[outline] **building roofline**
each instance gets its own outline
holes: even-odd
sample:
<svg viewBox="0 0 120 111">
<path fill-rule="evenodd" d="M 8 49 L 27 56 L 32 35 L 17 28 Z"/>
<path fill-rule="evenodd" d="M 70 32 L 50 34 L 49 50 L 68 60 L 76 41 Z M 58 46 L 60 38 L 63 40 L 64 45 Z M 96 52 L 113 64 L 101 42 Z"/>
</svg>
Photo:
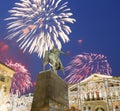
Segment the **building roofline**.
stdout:
<svg viewBox="0 0 120 111">
<path fill-rule="evenodd" d="M 87 78 L 79 82 L 82 83 L 83 83 L 91 79 L 92 78 L 98 76 L 96 77 L 107 78 L 113 78 L 113 77 L 108 75 L 98 74 L 94 73 L 96 74 L 93 74 Z"/>
<path fill-rule="evenodd" d="M 1 64 L 14 71 L 14 69 L 13 69 L 2 62 L 0 60 L 0 64 Z"/>
<path fill-rule="evenodd" d="M 2 62 L 0 60 L 0 68 L 2 68 L 4 70 L 9 72 L 12 77 L 15 73 L 15 70 L 8 66 Z"/>
</svg>

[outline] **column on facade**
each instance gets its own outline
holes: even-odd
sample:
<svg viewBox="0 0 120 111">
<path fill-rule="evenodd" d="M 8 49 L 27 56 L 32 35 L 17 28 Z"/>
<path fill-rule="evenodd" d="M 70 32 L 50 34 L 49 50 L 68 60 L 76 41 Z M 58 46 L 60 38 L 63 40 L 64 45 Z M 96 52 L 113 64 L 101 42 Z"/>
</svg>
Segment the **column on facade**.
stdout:
<svg viewBox="0 0 120 111">
<path fill-rule="evenodd" d="M 78 100 L 78 109 L 80 109 L 81 111 L 82 105 L 82 101 L 84 101 L 84 97 L 83 93 L 82 88 L 80 85 L 80 83 L 78 83 L 78 91 L 79 95 Z"/>
<path fill-rule="evenodd" d="M 97 99 L 97 93 L 98 92 L 94 91 L 94 98 Z"/>
<path fill-rule="evenodd" d="M 102 89 L 100 89 L 99 93 L 99 97 L 102 98 L 103 96 Z"/>
<path fill-rule="evenodd" d="M 120 95 L 118 93 L 118 86 L 117 86 L 114 88 L 115 92 L 115 96 L 116 96 Z"/>
<path fill-rule="evenodd" d="M 92 92 L 90 90 L 89 93 L 90 101 L 92 98 Z"/>
<path fill-rule="evenodd" d="M 106 100 L 108 93 L 108 92 L 104 89 L 102 95 L 104 100 L 105 98 Z"/>
<path fill-rule="evenodd" d="M 88 99 L 87 92 L 85 92 L 84 95 L 85 99 L 87 100 Z"/>
<path fill-rule="evenodd" d="M 111 88 L 110 89 L 110 96 L 113 97 L 113 93 L 114 91 L 113 87 Z"/>
<path fill-rule="evenodd" d="M 80 87 L 78 82 L 77 86 L 77 90 L 78 88 L 77 92 L 77 96 L 78 104 L 78 109 L 80 105 Z"/>
<path fill-rule="evenodd" d="M 81 92 L 80 97 L 81 98 L 79 99 L 84 100 L 83 94 Z"/>
<path fill-rule="evenodd" d="M 70 89 L 68 89 L 68 98 L 70 99 Z M 69 102 L 69 109 L 70 107 L 70 101 Z"/>
</svg>

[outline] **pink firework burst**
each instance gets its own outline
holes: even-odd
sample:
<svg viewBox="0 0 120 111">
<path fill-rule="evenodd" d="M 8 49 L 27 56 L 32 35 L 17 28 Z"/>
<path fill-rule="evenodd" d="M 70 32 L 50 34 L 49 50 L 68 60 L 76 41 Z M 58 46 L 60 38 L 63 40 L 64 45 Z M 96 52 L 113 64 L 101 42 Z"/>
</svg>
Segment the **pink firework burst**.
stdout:
<svg viewBox="0 0 120 111">
<path fill-rule="evenodd" d="M 108 62 L 107 57 L 101 54 L 88 53 L 85 53 L 75 56 L 68 66 L 65 68 L 67 72 L 68 70 L 69 74 L 69 75 L 66 76 L 65 79 L 69 84 L 72 84 L 77 83 L 89 76 L 95 73 L 100 74 L 107 75 L 111 75 L 112 71 L 112 70 Z"/>
<path fill-rule="evenodd" d="M 27 69 L 24 67 L 26 66 L 24 66 L 20 63 L 15 62 L 14 64 L 12 60 L 9 61 L 7 61 L 6 64 L 7 65 L 13 69 L 14 69 L 16 73 L 15 74 L 13 77 L 11 88 L 10 92 L 13 93 L 19 92 L 17 93 L 22 94 L 23 94 L 27 91 L 25 90 L 29 90 L 32 85 L 31 78 L 31 76 L 29 75 L 31 75 Z"/>
</svg>

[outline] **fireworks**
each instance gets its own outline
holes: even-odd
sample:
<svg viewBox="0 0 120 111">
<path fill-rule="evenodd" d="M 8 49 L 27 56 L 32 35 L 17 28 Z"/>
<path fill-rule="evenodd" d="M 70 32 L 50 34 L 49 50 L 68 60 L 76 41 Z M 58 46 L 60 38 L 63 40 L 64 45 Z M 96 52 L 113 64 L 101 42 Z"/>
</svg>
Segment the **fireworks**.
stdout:
<svg viewBox="0 0 120 111">
<path fill-rule="evenodd" d="M 65 79 L 68 83 L 72 84 L 80 82 L 80 81 L 89 76 L 92 74 L 96 73 L 98 74 L 111 75 L 112 71 L 112 70 L 107 60 L 107 57 L 101 54 L 85 53 L 75 56 L 68 66 L 66 67 L 66 71 L 69 71 L 69 75 L 68 76 L 67 75 Z"/>
<path fill-rule="evenodd" d="M 16 62 L 16 63 L 11 62 L 13 61 L 7 61 L 6 64 L 7 65 L 13 69 L 14 69 L 16 73 L 15 74 L 13 77 L 11 88 L 11 93 L 16 93 L 17 91 L 20 95 L 21 94 L 25 93 L 26 90 L 30 89 L 30 87 L 32 84 L 30 74 L 26 68 L 24 68 L 26 67 L 21 64 Z"/>
<path fill-rule="evenodd" d="M 22 3 L 15 3 L 16 7 L 13 7 L 13 9 L 8 11 L 11 13 L 11 17 L 10 17 L 4 20 L 10 20 L 10 23 L 8 23 L 8 29 L 10 34 L 6 37 L 9 39 L 11 39 L 16 38 L 16 42 L 19 42 L 19 46 L 22 50 L 26 51 L 27 49 L 29 53 L 33 53 L 34 52 L 38 53 L 39 58 L 40 57 L 44 56 L 46 50 L 50 50 L 53 46 L 55 46 L 59 49 L 63 48 L 59 39 L 60 38 L 65 43 L 69 41 L 68 35 L 72 32 L 71 31 L 70 27 L 65 24 L 68 23 L 74 23 L 76 19 L 70 18 L 72 15 L 71 11 L 70 13 L 70 8 L 67 7 L 67 3 L 69 2 L 62 3 L 62 0 L 21 0 Z"/>
</svg>

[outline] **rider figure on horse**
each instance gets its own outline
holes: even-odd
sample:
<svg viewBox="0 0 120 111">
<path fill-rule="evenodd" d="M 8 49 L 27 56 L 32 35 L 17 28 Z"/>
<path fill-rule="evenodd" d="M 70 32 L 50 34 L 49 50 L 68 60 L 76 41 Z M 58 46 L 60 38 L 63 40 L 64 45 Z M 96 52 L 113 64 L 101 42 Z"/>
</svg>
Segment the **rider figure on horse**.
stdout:
<svg viewBox="0 0 120 111">
<path fill-rule="evenodd" d="M 63 66 L 59 57 L 60 54 L 65 54 L 65 53 L 54 47 L 49 51 L 46 51 L 45 54 L 45 56 L 43 60 L 43 70 L 45 70 L 45 65 L 49 63 L 50 66 L 53 71 L 56 71 L 61 69 L 64 73 L 64 69 Z"/>
</svg>

